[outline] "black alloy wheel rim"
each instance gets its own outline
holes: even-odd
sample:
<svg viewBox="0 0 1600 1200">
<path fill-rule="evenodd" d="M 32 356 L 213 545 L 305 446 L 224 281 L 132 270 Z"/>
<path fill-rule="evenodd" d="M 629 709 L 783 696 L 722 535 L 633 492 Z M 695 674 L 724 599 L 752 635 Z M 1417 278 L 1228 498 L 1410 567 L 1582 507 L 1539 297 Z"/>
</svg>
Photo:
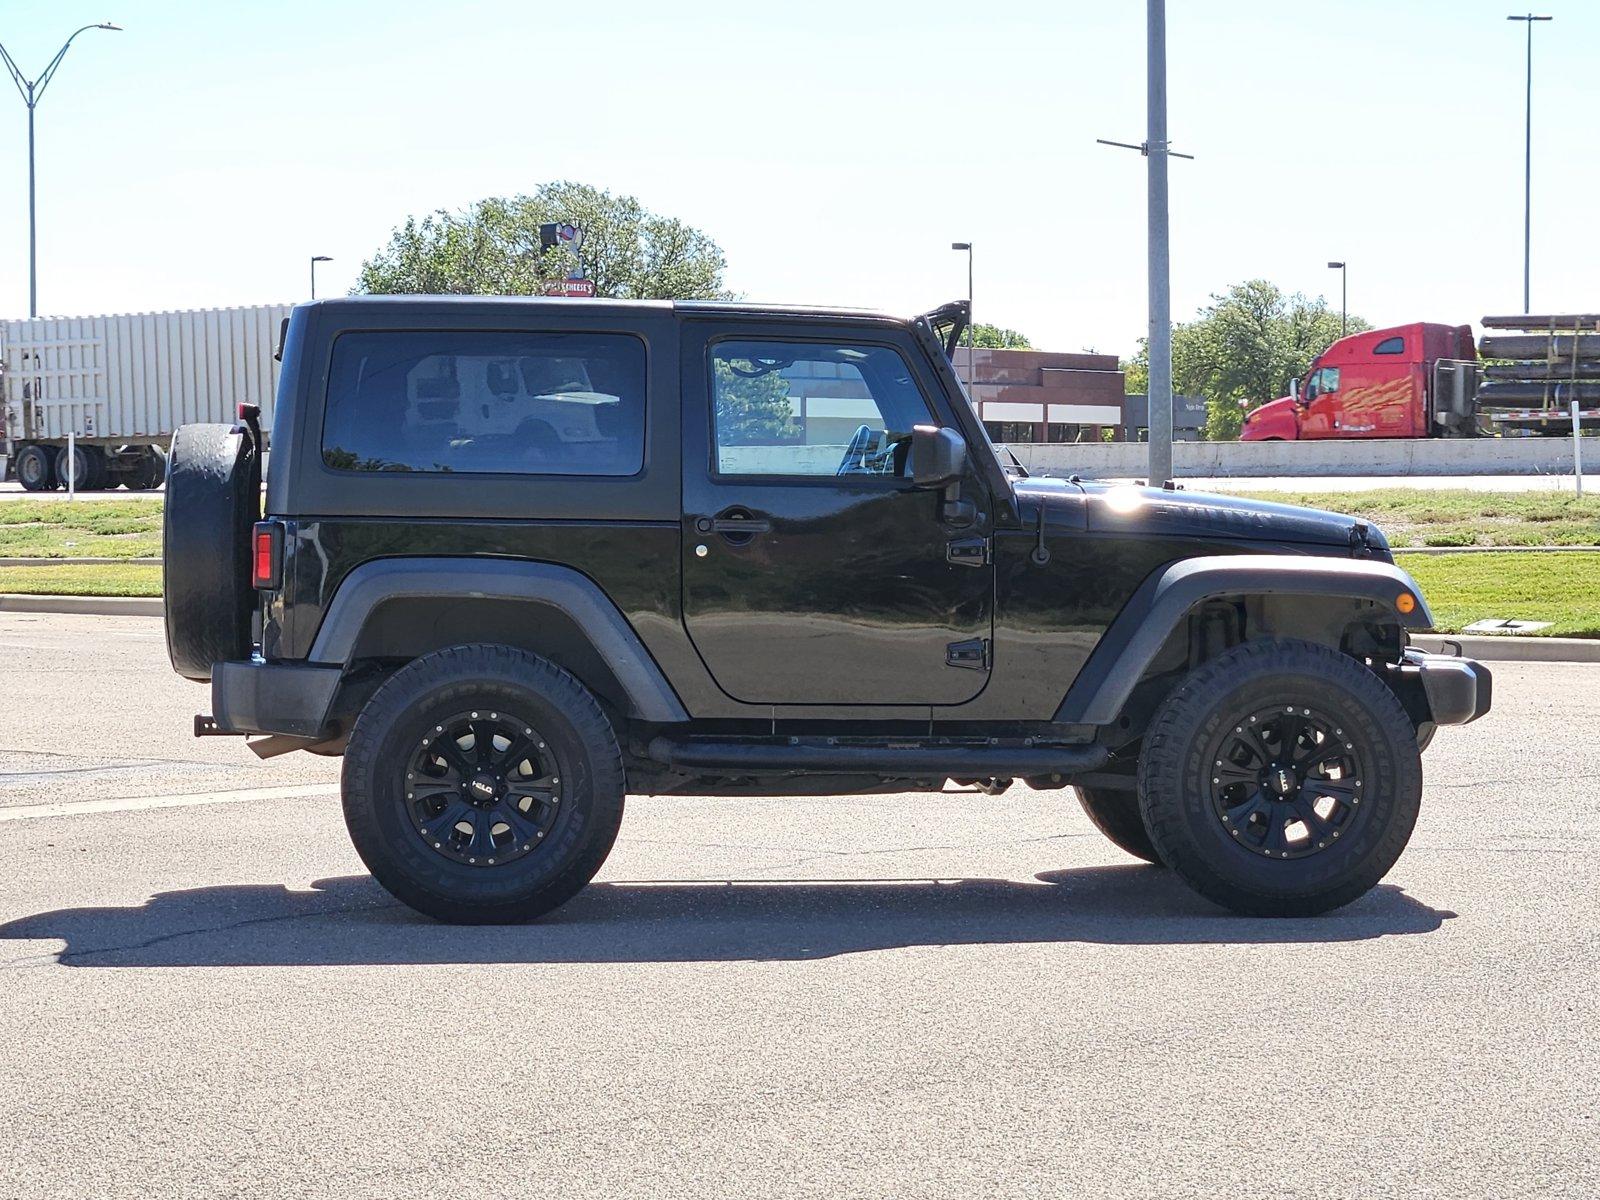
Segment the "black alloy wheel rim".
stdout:
<svg viewBox="0 0 1600 1200">
<path fill-rule="evenodd" d="M 561 781 L 557 759 L 536 727 L 514 714 L 480 709 L 458 713 L 429 727 L 407 763 L 405 781 L 406 810 L 412 826 L 428 847 L 450 860 L 475 867 L 496 867 L 534 853 L 554 827 L 561 806 Z"/>
<path fill-rule="evenodd" d="M 1363 790 L 1372 756 L 1356 733 L 1338 719 L 1308 706 L 1281 704 L 1257 710 L 1242 717 L 1221 738 L 1211 757 L 1209 796 L 1213 810 L 1233 842 L 1252 854 L 1279 860 L 1304 858 L 1326 851 L 1351 834 L 1370 806 L 1363 807 Z"/>
</svg>

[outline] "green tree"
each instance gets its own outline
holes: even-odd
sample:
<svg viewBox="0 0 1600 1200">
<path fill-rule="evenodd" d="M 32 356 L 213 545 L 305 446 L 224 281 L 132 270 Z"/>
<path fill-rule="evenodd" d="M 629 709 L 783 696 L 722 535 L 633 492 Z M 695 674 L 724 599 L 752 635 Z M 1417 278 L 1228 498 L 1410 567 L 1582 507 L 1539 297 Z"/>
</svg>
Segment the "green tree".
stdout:
<svg viewBox="0 0 1600 1200">
<path fill-rule="evenodd" d="M 1245 409 L 1282 395 L 1290 378 L 1303 376 L 1314 358 L 1340 337 L 1340 316 L 1320 297 L 1313 301 L 1301 294 L 1286 295 L 1276 285 L 1264 280 L 1252 280 L 1230 287 L 1226 293 L 1218 295 L 1189 322 L 1173 327 L 1173 382 L 1175 393 L 1202 396 L 1207 404 L 1206 438 L 1216 440 L 1238 438 Z M 1148 347 L 1142 339 L 1139 354 L 1125 368 L 1128 391 L 1136 392 L 1148 389 Z M 1347 323 L 1349 333 L 1371 329 L 1369 322 L 1351 315 Z"/>
<path fill-rule="evenodd" d="M 972 328 L 973 342 L 976 348 L 1003 348 L 1032 349 L 1032 342 L 1023 334 L 1014 330 L 984 323 L 975 323 Z M 963 334 L 962 345 L 966 345 L 966 336 Z"/>
<path fill-rule="evenodd" d="M 713 361 L 718 438 L 725 445 L 769 445 L 800 439 L 803 431 L 793 412 L 788 381 L 775 370 L 749 375 L 737 373 L 727 361 L 717 356 Z M 739 360 L 742 367 L 756 367 L 754 363 Z"/>
<path fill-rule="evenodd" d="M 394 230 L 388 243 L 363 264 L 355 289 L 356 293 L 542 294 L 548 282 L 565 277 L 573 263 L 567 251 L 541 249 L 539 227 L 546 222 L 571 222 L 582 231 L 581 259 L 585 276 L 593 281 L 598 296 L 638 299 L 725 298 L 722 281 L 726 258 L 711 237 L 679 220 L 648 212 L 637 199 L 566 180 L 541 185 L 532 195 L 487 198 L 456 214 L 441 210 L 420 218 L 411 217 Z"/>
<path fill-rule="evenodd" d="M 1119 366 L 1125 376 L 1125 392 L 1129 394 L 1144 394 L 1148 392 L 1148 353 L 1145 339 L 1141 339 L 1141 352 L 1133 359 L 1120 360 Z"/>
</svg>

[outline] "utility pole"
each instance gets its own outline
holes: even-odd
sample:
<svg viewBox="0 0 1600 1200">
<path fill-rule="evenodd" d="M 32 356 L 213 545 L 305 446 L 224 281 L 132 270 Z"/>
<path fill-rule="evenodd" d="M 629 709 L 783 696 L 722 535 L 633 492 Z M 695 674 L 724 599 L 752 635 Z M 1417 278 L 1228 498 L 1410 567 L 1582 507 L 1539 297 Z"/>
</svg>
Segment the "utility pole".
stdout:
<svg viewBox="0 0 1600 1200">
<path fill-rule="evenodd" d="M 1147 139 L 1141 145 L 1096 138 L 1099 144 L 1140 150 L 1147 160 L 1148 202 L 1149 381 L 1147 398 L 1149 451 L 1148 466 L 1149 483 L 1156 487 L 1172 477 L 1173 397 L 1172 393 L 1168 195 L 1168 158 L 1175 157 L 1190 159 L 1194 156 L 1171 151 L 1167 139 L 1165 25 L 1165 0 L 1147 0 Z"/>
<path fill-rule="evenodd" d="M 1532 72 L 1532 34 L 1534 22 L 1552 21 L 1552 16 L 1540 16 L 1530 13 L 1523 15 L 1508 15 L 1507 21 L 1525 21 L 1527 30 L 1526 49 L 1525 136 L 1525 210 L 1524 233 L 1524 314 L 1531 313 L 1530 285 L 1531 263 L 1531 94 Z"/>
<path fill-rule="evenodd" d="M 1165 0 L 1147 0 L 1147 111 L 1149 345 L 1148 423 L 1149 433 L 1149 484 L 1157 488 L 1172 477 L 1173 412 L 1170 301 L 1167 113 L 1165 31 Z"/>
<path fill-rule="evenodd" d="M 27 108 L 28 116 L 28 191 L 29 213 L 29 317 L 37 317 L 36 220 L 35 139 L 35 109 L 73 41 L 78 35 L 90 29 L 120 31 L 120 27 L 109 22 L 83 26 L 71 35 L 37 78 L 28 81 L 4 46 L 0 44 L 0 59 L 8 70 Z"/>
</svg>

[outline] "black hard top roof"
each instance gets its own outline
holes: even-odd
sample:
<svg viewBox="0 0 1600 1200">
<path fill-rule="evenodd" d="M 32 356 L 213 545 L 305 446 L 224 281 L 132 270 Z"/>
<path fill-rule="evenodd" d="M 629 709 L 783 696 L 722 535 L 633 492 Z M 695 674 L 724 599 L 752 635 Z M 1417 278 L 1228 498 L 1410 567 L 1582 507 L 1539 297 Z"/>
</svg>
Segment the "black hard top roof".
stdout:
<svg viewBox="0 0 1600 1200">
<path fill-rule="evenodd" d="M 305 302 L 309 306 L 331 310 L 364 308 L 369 306 L 464 307 L 512 307 L 545 308 L 566 312 L 623 311 L 653 312 L 672 311 L 686 315 L 803 317 L 882 321 L 904 324 L 911 318 L 874 310 L 841 306 L 757 303 L 745 301 L 596 299 L 559 297 L 442 294 L 387 294 L 340 297 Z"/>
</svg>

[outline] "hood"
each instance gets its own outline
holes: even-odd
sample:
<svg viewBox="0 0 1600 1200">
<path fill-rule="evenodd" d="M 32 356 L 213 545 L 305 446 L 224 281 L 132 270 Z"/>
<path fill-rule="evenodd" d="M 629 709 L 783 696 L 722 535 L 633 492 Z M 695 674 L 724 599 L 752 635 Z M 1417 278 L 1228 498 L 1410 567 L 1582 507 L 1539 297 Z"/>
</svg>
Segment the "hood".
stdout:
<svg viewBox="0 0 1600 1200">
<path fill-rule="evenodd" d="M 1289 395 L 1258 406 L 1245 414 L 1240 439 L 1246 441 L 1273 438 L 1288 440 L 1298 436 L 1298 411 L 1295 399 Z"/>
<path fill-rule="evenodd" d="M 1351 517 L 1321 510 L 1204 492 L 1033 478 L 1015 481 L 1019 501 L 1044 505 L 1047 523 L 1115 534 L 1293 543 L 1339 550 L 1347 554 L 1362 544 L 1387 556 L 1388 544 L 1380 529 Z"/>
</svg>

